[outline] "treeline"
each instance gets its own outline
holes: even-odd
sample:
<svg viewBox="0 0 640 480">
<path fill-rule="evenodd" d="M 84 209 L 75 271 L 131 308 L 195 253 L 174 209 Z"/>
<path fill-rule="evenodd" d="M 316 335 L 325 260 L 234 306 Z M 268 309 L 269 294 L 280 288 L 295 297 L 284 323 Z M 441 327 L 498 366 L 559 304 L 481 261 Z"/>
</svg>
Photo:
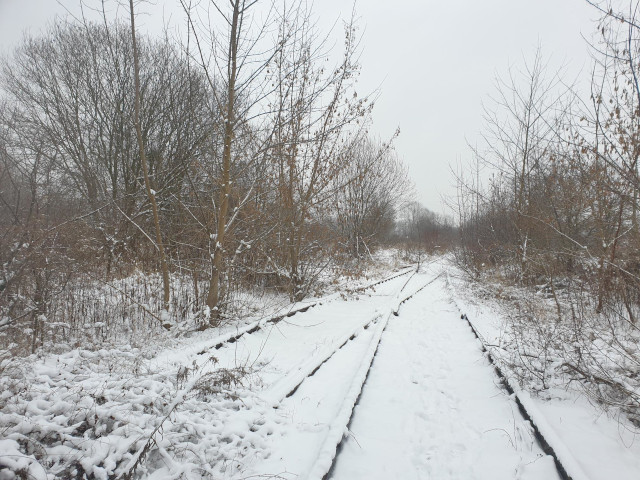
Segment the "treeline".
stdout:
<svg viewBox="0 0 640 480">
<path fill-rule="evenodd" d="M 637 18 L 593 4 L 602 15 L 592 44 L 593 62 L 587 95 L 582 94 L 560 74 L 550 72 L 540 54 L 520 72 L 511 71 L 507 81 L 501 81 L 493 103 L 485 112 L 485 145 L 476 148 L 473 169 L 460 177 L 458 203 L 462 247 L 459 258 L 474 275 L 499 271 L 504 282 L 528 287 L 538 297 L 548 298 L 553 306 L 547 316 L 535 302 L 520 301 L 520 311 L 512 318 L 513 362 L 519 366 L 523 379 L 533 379 L 545 389 L 560 375 L 565 383 L 581 384 L 596 400 L 628 410 L 637 422 L 640 402 L 636 370 L 640 367 L 638 319 L 640 315 L 640 236 L 639 225 L 640 88 L 639 83 L 640 33 Z M 637 12 L 636 3 L 628 11 Z"/>
<path fill-rule="evenodd" d="M 359 37 L 354 22 L 345 23 L 341 55 L 335 55 L 304 2 L 262 10 L 253 2 L 233 1 L 207 11 L 185 8 L 189 33 L 184 43 L 145 36 L 136 31 L 132 2 L 130 21 L 57 21 L 45 33 L 28 37 L 2 64 L 0 84 L 0 330 L 3 345 L 22 346 L 33 352 L 47 342 L 74 342 L 84 327 L 89 337 L 111 338 L 119 327 L 134 333 L 191 322 L 188 328 L 214 326 L 232 314 L 236 292 L 248 288 L 273 289 L 287 293 L 293 302 L 310 293 L 324 268 L 336 259 L 365 257 L 394 231 L 397 212 L 408 198 L 408 174 L 388 141 L 382 142 L 368 136 L 373 100 L 357 93 Z M 132 282 L 125 279 L 137 271 L 146 274 Z"/>
</svg>

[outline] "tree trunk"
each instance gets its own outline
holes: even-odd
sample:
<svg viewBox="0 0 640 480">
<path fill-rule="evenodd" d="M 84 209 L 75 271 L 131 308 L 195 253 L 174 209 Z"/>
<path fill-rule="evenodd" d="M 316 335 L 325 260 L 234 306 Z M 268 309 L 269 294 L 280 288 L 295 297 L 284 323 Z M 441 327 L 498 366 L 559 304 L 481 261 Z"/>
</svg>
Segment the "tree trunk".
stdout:
<svg viewBox="0 0 640 480">
<path fill-rule="evenodd" d="M 135 127 L 146 192 L 152 207 L 153 216 L 156 238 L 156 243 L 160 258 L 163 281 L 163 309 L 167 311 L 169 307 L 170 293 L 169 275 L 163 243 L 159 220 L 157 204 L 154 191 L 152 191 L 148 172 L 148 168 L 141 126 L 140 115 L 140 97 L 139 60 L 135 30 L 134 9 L 133 0 L 130 0 L 130 11 L 132 42 L 134 61 L 135 103 Z"/>
<path fill-rule="evenodd" d="M 235 88 L 237 73 L 237 52 L 238 28 L 240 13 L 239 0 L 233 3 L 233 13 L 231 27 L 231 35 L 229 49 L 227 99 L 222 166 L 222 182 L 218 204 L 217 229 L 215 238 L 214 251 L 209 289 L 207 297 L 207 305 L 210 310 L 210 326 L 217 326 L 220 314 L 219 310 L 221 297 L 220 293 L 221 273 L 223 266 L 224 244 L 227 231 L 227 218 L 229 206 L 229 199 L 231 192 L 231 183 L 230 179 L 232 150 L 231 146 L 234 135 Z"/>
</svg>

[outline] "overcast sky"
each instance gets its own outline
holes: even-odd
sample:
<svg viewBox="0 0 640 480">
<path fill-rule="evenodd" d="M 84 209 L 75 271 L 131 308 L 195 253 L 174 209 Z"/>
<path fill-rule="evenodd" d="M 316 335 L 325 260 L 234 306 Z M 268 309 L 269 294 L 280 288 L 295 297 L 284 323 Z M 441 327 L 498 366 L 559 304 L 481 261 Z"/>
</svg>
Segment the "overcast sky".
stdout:
<svg viewBox="0 0 640 480">
<path fill-rule="evenodd" d="M 551 67 L 565 65 L 568 77 L 587 76 L 590 65 L 588 47 L 582 36 L 591 37 L 597 13 L 583 0 L 361 0 L 355 5 L 362 24 L 361 93 L 379 88 L 379 98 L 374 111 L 373 133 L 387 139 L 399 125 L 401 134 L 396 143 L 396 150 L 408 166 L 421 202 L 433 211 L 444 212 L 440 197 L 455 194 L 450 168 L 471 158 L 467 143 L 474 144 L 482 127 L 482 104 L 493 91 L 496 75 L 504 75 L 510 67 L 517 67 L 533 55 L 539 43 Z M 19 42 L 23 29 L 35 33 L 57 15 L 65 15 L 65 8 L 75 13 L 79 11 L 77 0 L 0 0 L 0 50 L 5 54 Z M 138 7 L 147 13 L 140 23 L 150 31 L 159 32 L 166 21 L 180 23 L 179 0 L 153 0 Z M 339 16 L 349 16 L 353 4 L 343 0 L 315 0 L 314 9 L 321 25 L 332 25 Z M 100 0 L 86 0 L 87 4 L 100 4 Z"/>
</svg>

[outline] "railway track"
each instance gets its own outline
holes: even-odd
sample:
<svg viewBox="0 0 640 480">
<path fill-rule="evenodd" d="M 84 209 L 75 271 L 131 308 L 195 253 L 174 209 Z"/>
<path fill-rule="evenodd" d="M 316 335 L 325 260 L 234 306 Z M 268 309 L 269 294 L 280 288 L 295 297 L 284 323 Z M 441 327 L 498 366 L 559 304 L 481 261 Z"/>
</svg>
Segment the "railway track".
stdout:
<svg viewBox="0 0 640 480">
<path fill-rule="evenodd" d="M 216 368 L 217 359 L 212 363 L 213 358 L 208 354 L 235 343 L 243 337 L 255 334 L 269 324 L 276 324 L 284 319 L 306 311 L 333 299 L 325 298 L 293 308 L 286 312 L 267 317 L 252 323 L 237 331 L 216 338 L 199 347 L 194 351 L 195 355 L 191 353 L 186 354 L 187 363 L 180 361 L 176 369 L 162 375 L 170 377 L 173 375 L 182 376 L 185 384 L 175 395 L 173 402 L 167 407 L 169 414 L 159 424 L 149 437 L 143 447 L 137 450 L 125 470 L 127 472 L 133 471 L 144 456 L 147 450 L 155 441 L 156 436 L 170 416 L 191 393 L 197 385 L 199 380 Z M 285 383 L 280 383 L 275 395 L 276 403 L 293 394 L 303 379 L 314 374 L 326 360 L 323 360 L 319 365 L 315 365 L 311 371 L 304 371 L 286 375 Z M 412 272 L 414 267 L 410 266 L 398 273 L 360 287 L 355 291 L 364 291 L 408 274 Z M 334 353 L 342 348 L 351 340 L 355 338 L 359 332 L 355 331 L 336 348 L 329 352 L 327 358 L 331 357 Z M 366 330 L 370 325 L 378 320 L 379 316 L 377 314 L 374 319 L 369 319 L 362 328 Z M 288 386 L 292 378 L 301 376 L 305 377 L 292 386 Z M 202 360 L 198 361 L 198 357 L 206 356 Z M 279 392 L 284 389 L 284 395 L 279 394 Z M 317 357 L 313 360 L 317 363 Z"/>
<path fill-rule="evenodd" d="M 213 349 L 218 350 L 227 344 L 233 344 L 245 335 L 249 335 L 260 330 L 269 324 L 276 324 L 284 319 L 292 317 L 297 314 L 306 312 L 311 309 L 333 299 L 334 295 L 319 299 L 291 309 L 283 313 L 278 313 L 274 315 L 260 319 L 236 331 L 225 334 L 211 341 L 210 345 L 205 347 L 198 352 L 198 355 L 204 355 Z M 398 278 L 409 274 L 414 271 L 415 265 L 403 266 L 401 272 L 358 288 L 348 291 L 352 293 L 365 291 Z"/>
<path fill-rule="evenodd" d="M 385 300 L 376 313 L 352 328 L 323 349 L 314 352 L 310 357 L 277 379 L 264 391 L 258 394 L 267 404 L 279 410 L 285 401 L 292 401 L 301 386 L 322 371 L 324 366 L 340 352 L 346 351 L 346 355 L 357 359 L 350 387 L 342 402 L 336 421 L 325 438 L 323 450 L 333 450 L 334 454 L 318 459 L 313 467 L 312 473 L 308 478 L 323 478 L 330 469 L 337 450 L 344 434 L 344 426 L 349 424 L 352 413 L 359 400 L 361 393 L 378 350 L 382 336 L 391 318 L 397 316 L 402 306 L 417 294 L 439 278 L 441 274 L 433 276 L 427 281 L 418 283 L 415 279 L 424 279 L 425 271 L 420 275 L 415 275 L 415 267 L 412 266 L 378 281 L 366 285 L 352 291 L 362 292 L 401 277 L 408 276 L 407 280 L 387 294 L 390 300 Z M 199 373 L 181 390 L 179 398 L 186 397 L 195 384 L 198 375 L 204 375 L 207 370 L 218 368 L 208 362 L 209 355 L 234 344 L 244 337 L 253 335 L 268 326 L 302 313 L 333 299 L 324 298 L 258 321 L 245 327 L 239 331 L 211 340 L 206 346 L 200 346 L 196 354 L 200 367 L 194 364 L 191 368 Z M 350 343 L 359 343 L 356 349 L 349 349 Z M 360 349 L 365 352 L 360 358 Z M 252 343 L 262 341 L 257 338 Z"/>
<path fill-rule="evenodd" d="M 375 325 L 375 331 L 366 353 L 354 377 L 352 385 L 334 422 L 331 426 L 320 451 L 322 455 L 318 457 L 305 478 L 316 480 L 327 480 L 331 478 L 345 438 L 345 434 L 350 428 L 355 408 L 359 403 L 379 348 L 382 336 L 392 315 L 398 316 L 400 307 L 443 275 L 442 272 L 411 293 L 396 299 L 397 303 L 387 314 L 371 321 L 365 328 Z M 468 317 L 463 313 L 460 318 L 467 323 L 478 340 L 481 349 L 491 364 L 503 387 L 513 398 L 523 419 L 531 425 L 535 438 L 543 452 L 552 457 L 559 476 L 564 480 L 584 480 L 588 478 L 558 439 L 551 440 L 536 421 L 536 415 L 531 412 L 534 407 L 522 399 L 517 386 L 513 384 L 500 368 L 497 361 L 491 353 L 484 340 Z M 304 381 L 312 376 L 340 349 L 347 345 L 348 341 L 343 344 L 308 376 L 297 384 L 287 396 L 293 395 Z"/>
<path fill-rule="evenodd" d="M 277 408 L 283 399 L 293 396 L 302 383 L 308 378 L 314 376 L 316 372 L 342 349 L 368 329 L 382 323 L 384 329 L 391 315 L 397 316 L 401 305 L 406 302 L 429 284 L 436 280 L 440 274 L 415 291 L 399 299 L 399 296 L 413 277 L 413 274 L 404 284 L 393 297 L 386 312 L 379 312 L 354 328 L 346 334 L 335 344 L 324 348 L 321 352 L 286 374 L 271 387 L 262 397 Z M 409 271 L 388 278 L 375 284 L 380 284 L 410 273 Z M 376 347 L 381 339 L 377 338 Z M 370 288 L 374 285 L 366 287 Z"/>
<path fill-rule="evenodd" d="M 452 294 L 453 301 L 460 313 L 460 320 L 466 322 L 479 344 L 481 350 L 491 365 L 498 379 L 500 385 L 514 400 L 522 417 L 530 424 L 537 442 L 541 449 L 548 455 L 552 457 L 558 474 L 562 480 L 588 480 L 588 477 L 559 438 L 552 432 L 546 428 L 542 428 L 542 415 L 537 410 L 527 395 L 522 392 L 517 384 L 500 368 L 499 361 L 493 353 L 484 338 L 470 319 L 462 310 Z M 447 277 L 447 284 L 451 287 L 451 283 Z"/>
<path fill-rule="evenodd" d="M 190 352 L 186 351 L 183 355 L 184 358 L 174 365 L 165 375 L 171 377 L 179 376 L 184 372 L 198 372 L 202 374 L 207 370 L 214 368 L 210 361 L 214 354 L 224 348 L 230 347 L 241 339 L 257 333 L 269 326 L 277 324 L 282 321 L 339 298 L 340 293 L 335 293 L 328 296 L 290 308 L 285 311 L 257 320 L 235 331 L 229 332 L 206 342 Z M 416 270 L 416 265 L 407 265 L 402 267 L 400 271 L 384 278 L 367 284 L 352 290 L 346 290 L 350 293 L 361 293 L 410 274 Z M 341 342 L 341 346 L 357 336 L 359 327 L 353 331 Z M 273 402 L 278 403 L 286 395 L 279 397 Z M 372 321 L 376 318 L 367 320 L 367 328 Z"/>
<path fill-rule="evenodd" d="M 398 316 L 402 307 L 427 287 L 442 277 L 446 273 L 432 274 L 425 282 L 426 272 L 419 276 L 412 267 L 352 291 L 364 291 L 407 275 L 406 281 L 387 290 L 388 300 L 382 297 L 378 311 L 343 333 L 341 337 L 331 338 L 331 344 L 322 346 L 301 362 L 278 378 L 258 396 L 274 409 L 278 416 L 287 418 L 306 402 L 320 405 L 323 395 L 312 395 L 332 384 L 326 380 L 340 368 L 345 374 L 337 380 L 336 396 L 339 400 L 330 405 L 337 412 L 322 428 L 322 438 L 318 456 L 309 458 L 304 462 L 311 467 L 300 472 L 299 479 L 323 480 L 331 478 L 345 439 L 345 433 L 350 429 L 356 407 L 363 396 L 363 389 L 368 380 L 386 329 L 393 317 Z M 515 401 L 522 416 L 530 425 L 541 450 L 552 457 L 559 475 L 564 480 L 583 480 L 587 478 L 562 444 L 555 438 L 550 438 L 544 427 L 537 422 L 538 415 L 532 413 L 530 405 L 500 368 L 499 363 L 482 337 L 466 314 L 462 313 L 460 318 L 467 323 L 476 337 L 484 354 L 491 363 L 503 387 Z M 274 324 L 315 307 L 331 299 L 324 298 L 258 321 L 237 332 L 212 340 L 209 347 L 197 352 L 201 355 L 232 345 L 245 335 L 252 335 L 270 324 Z M 310 422 L 305 424 L 317 429 L 319 424 Z M 293 363 L 285 361 L 286 368 L 290 368 Z"/>
<path fill-rule="evenodd" d="M 559 439 L 550 439 L 551 433 L 544 434 L 540 425 L 540 414 L 534 413 L 535 407 L 529 402 L 525 401 L 519 388 L 500 368 L 499 363 L 474 325 L 465 313 L 461 313 L 460 319 L 467 323 L 480 345 L 481 350 L 492 366 L 501 386 L 514 400 L 522 417 L 530 424 L 537 442 L 542 450 L 553 458 L 559 476 L 564 480 L 587 480 L 588 478 Z M 527 407 L 524 402 L 529 403 Z"/>
<path fill-rule="evenodd" d="M 315 357 L 315 361 L 310 361 L 284 376 L 282 380 L 276 384 L 266 397 L 274 407 L 279 408 L 281 402 L 294 396 L 302 385 L 311 379 L 335 356 L 366 331 L 371 337 L 352 378 L 349 389 L 335 418 L 331 425 L 320 450 L 321 454 L 315 461 L 306 478 L 313 479 L 325 479 L 329 477 L 335 463 L 345 431 L 350 424 L 353 412 L 359 401 L 379 348 L 382 337 L 390 319 L 399 314 L 400 308 L 417 294 L 443 275 L 439 274 L 402 295 L 413 276 L 401 287 L 390 302 L 386 311 L 379 314 L 360 325 L 335 348 L 330 349 Z"/>
</svg>

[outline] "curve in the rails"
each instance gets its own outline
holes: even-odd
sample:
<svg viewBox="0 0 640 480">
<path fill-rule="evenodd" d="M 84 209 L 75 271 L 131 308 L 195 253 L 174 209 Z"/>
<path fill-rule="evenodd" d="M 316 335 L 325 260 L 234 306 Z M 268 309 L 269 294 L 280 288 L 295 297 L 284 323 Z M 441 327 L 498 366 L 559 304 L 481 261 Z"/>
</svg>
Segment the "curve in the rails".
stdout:
<svg viewBox="0 0 640 480">
<path fill-rule="evenodd" d="M 238 329 L 223 334 L 211 339 L 173 351 L 168 351 L 155 358 L 150 360 L 150 367 L 153 371 L 159 368 L 166 370 L 168 366 L 172 372 L 185 368 L 193 369 L 195 364 L 197 370 L 199 365 L 204 365 L 208 363 L 211 356 L 215 356 L 218 350 L 231 346 L 242 338 L 264 330 L 268 326 L 277 324 L 282 321 L 310 310 L 316 307 L 327 304 L 340 299 L 339 292 L 321 298 L 288 306 L 273 314 L 250 323 Z M 403 266 L 400 271 L 384 278 L 367 284 L 350 291 L 350 293 L 366 292 L 415 271 L 415 265 Z"/>
<path fill-rule="evenodd" d="M 387 305 L 379 309 L 369 318 L 363 322 L 357 323 L 353 329 L 331 343 L 322 347 L 321 350 L 295 367 L 284 375 L 262 394 L 262 398 L 276 407 L 285 397 L 290 397 L 307 378 L 311 376 L 338 352 L 362 333 L 375 324 L 388 321 L 388 317 L 392 312 L 395 316 L 401 305 L 414 295 L 416 291 L 401 298 L 400 295 L 418 271 L 414 271 L 407 281 L 392 295 Z M 404 275 L 408 272 L 399 275 L 395 275 L 377 284 L 389 281 Z M 425 287 L 422 286 L 418 291 Z"/>
</svg>

